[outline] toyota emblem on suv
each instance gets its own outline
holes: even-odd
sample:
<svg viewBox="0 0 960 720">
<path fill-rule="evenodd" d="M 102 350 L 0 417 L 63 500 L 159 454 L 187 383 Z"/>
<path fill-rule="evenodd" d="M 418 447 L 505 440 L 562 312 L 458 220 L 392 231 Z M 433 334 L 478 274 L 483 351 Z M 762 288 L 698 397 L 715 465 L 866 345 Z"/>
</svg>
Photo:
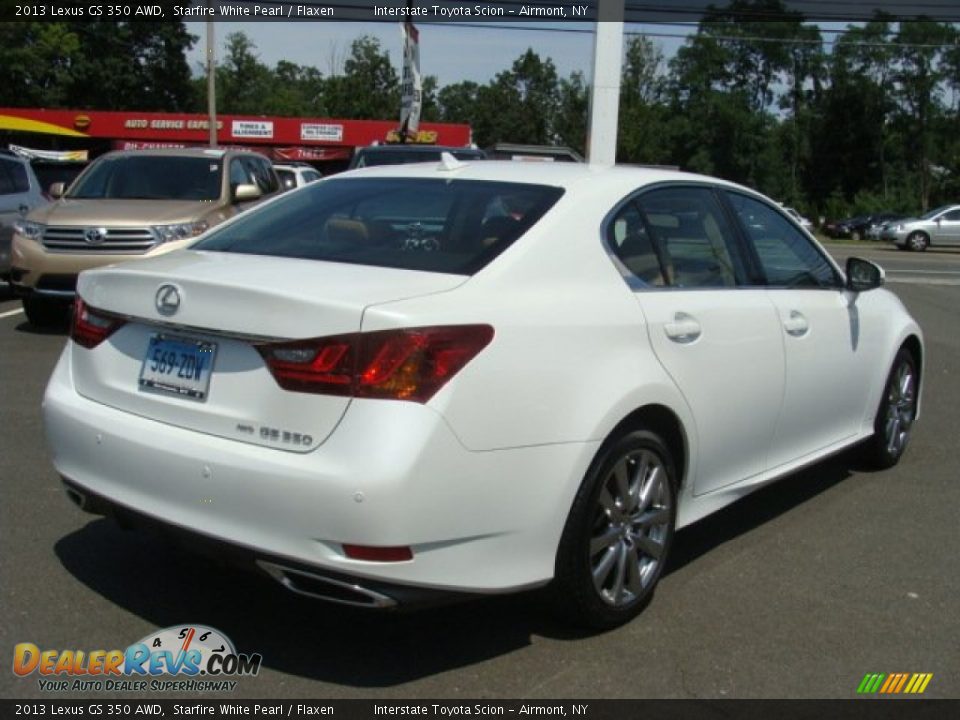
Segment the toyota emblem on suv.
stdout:
<svg viewBox="0 0 960 720">
<path fill-rule="evenodd" d="M 168 284 L 163 284 L 158 290 L 155 297 L 155 306 L 159 313 L 165 315 L 173 315 L 179 308 L 181 301 L 180 293 L 174 285 Z"/>
<path fill-rule="evenodd" d="M 93 245 L 102 243 L 105 239 L 107 234 L 106 228 L 99 227 L 89 227 L 84 230 L 83 236 L 85 241 L 89 244 Z"/>
</svg>

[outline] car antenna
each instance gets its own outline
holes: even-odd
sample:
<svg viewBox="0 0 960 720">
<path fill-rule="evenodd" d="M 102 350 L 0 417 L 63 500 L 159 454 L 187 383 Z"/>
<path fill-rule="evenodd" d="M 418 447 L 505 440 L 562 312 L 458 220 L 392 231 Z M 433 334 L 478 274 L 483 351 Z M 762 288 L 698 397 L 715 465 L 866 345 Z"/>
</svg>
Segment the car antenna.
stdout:
<svg viewBox="0 0 960 720">
<path fill-rule="evenodd" d="M 458 160 L 449 152 L 442 152 L 440 165 L 437 167 L 438 171 L 455 171 L 467 167 L 467 163 L 462 162 Z"/>
</svg>

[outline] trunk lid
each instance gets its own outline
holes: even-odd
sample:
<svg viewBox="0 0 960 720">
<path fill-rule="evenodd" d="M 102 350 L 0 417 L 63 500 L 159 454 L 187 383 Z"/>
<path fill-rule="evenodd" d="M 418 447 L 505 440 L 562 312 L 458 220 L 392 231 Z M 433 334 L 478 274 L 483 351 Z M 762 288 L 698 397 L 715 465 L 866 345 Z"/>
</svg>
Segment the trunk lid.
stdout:
<svg viewBox="0 0 960 720">
<path fill-rule="evenodd" d="M 280 449 L 305 452 L 317 447 L 329 436 L 347 408 L 350 398 L 285 391 L 279 386 L 256 349 L 257 342 L 323 337 L 359 331 L 366 306 L 452 290 L 468 279 L 463 276 L 250 255 L 186 250 L 80 274 L 77 293 L 91 307 L 126 317 L 129 321 L 93 350 L 73 345 L 73 376 L 77 391 L 87 398 L 124 411 L 188 429 Z M 158 310 L 158 298 L 173 288 L 179 303 L 175 309 Z M 183 364 L 166 375 L 168 353 Z"/>
</svg>

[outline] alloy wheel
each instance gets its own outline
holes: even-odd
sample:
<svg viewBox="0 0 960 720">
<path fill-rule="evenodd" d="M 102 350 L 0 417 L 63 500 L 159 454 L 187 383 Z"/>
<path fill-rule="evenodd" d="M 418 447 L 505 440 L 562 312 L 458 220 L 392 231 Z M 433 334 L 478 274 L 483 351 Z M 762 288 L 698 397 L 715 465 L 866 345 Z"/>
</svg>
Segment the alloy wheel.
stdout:
<svg viewBox="0 0 960 720">
<path fill-rule="evenodd" d="M 663 460 L 650 450 L 642 449 L 627 453 L 614 464 L 604 480 L 596 504 L 589 549 L 590 565 L 594 586 L 601 599 L 610 606 L 621 607 L 634 603 L 657 580 L 671 531 L 673 512 L 669 476 Z"/>
<path fill-rule="evenodd" d="M 887 409 L 884 436 L 887 452 L 894 457 L 899 456 L 903 451 L 908 440 L 916 409 L 916 385 L 914 369 L 908 362 L 904 361 L 898 367 L 890 384 L 887 400 Z"/>
</svg>

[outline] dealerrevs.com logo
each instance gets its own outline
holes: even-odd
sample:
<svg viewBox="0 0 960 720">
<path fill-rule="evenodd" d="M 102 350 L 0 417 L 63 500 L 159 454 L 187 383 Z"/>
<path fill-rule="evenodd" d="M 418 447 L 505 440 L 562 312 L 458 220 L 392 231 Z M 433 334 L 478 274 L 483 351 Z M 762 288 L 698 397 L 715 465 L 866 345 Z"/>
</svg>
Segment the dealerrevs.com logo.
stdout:
<svg viewBox="0 0 960 720">
<path fill-rule="evenodd" d="M 39 689 L 43 691 L 136 691 L 176 691 L 233 691 L 237 684 L 236 677 L 257 676 L 262 660 L 261 654 L 238 654 L 232 641 L 218 630 L 203 625 L 184 625 L 170 627 L 147 636 L 123 650 L 41 650 L 35 643 L 18 643 L 14 648 L 13 671 L 17 676 L 27 677 L 37 673 Z"/>
</svg>

